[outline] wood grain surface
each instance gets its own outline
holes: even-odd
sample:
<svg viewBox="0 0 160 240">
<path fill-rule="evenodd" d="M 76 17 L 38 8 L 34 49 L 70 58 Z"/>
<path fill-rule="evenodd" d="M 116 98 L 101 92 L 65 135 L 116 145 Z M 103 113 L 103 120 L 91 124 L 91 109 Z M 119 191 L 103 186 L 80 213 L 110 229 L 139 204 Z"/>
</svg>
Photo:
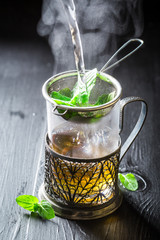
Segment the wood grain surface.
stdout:
<svg viewBox="0 0 160 240">
<path fill-rule="evenodd" d="M 123 97 L 130 96 L 138 96 L 142 97 L 147 101 L 149 108 L 148 116 L 145 124 L 141 132 L 122 161 L 120 167 L 121 172 L 130 171 L 142 175 L 147 184 L 145 190 L 135 192 L 123 191 L 124 198 L 121 206 L 116 212 L 111 215 L 101 219 L 90 221 L 73 221 L 57 217 L 49 221 L 43 220 L 34 214 L 30 214 L 16 204 L 15 198 L 22 194 L 32 194 L 37 196 L 39 187 L 43 181 L 44 177 L 44 137 L 47 130 L 46 119 L 46 109 L 45 102 L 41 94 L 42 83 L 52 75 L 53 57 L 46 41 L 40 38 L 26 39 L 15 39 L 13 40 L 1 38 L 0 43 L 0 133 L 0 187 L 1 191 L 0 198 L 0 239 L 5 240 L 42 240 L 46 239 L 63 240 L 140 240 L 160 240 L 160 179 L 159 175 L 160 169 L 160 143 L 159 139 L 160 127 L 160 102 L 159 98 L 160 84 L 160 46 L 159 25 L 154 25 L 150 24 L 146 30 L 143 37 L 145 44 L 143 48 L 133 56 L 118 66 L 112 74 L 119 80 L 123 88 Z M 138 106 L 132 103 L 125 111 L 124 130 L 122 134 L 122 142 L 126 139 L 135 122 L 138 115 Z"/>
</svg>

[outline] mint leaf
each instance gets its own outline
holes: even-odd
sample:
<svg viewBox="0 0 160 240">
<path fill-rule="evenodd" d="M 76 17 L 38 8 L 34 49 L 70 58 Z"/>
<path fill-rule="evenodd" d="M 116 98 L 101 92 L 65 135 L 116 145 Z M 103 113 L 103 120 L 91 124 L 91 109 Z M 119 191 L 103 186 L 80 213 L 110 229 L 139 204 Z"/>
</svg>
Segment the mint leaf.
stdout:
<svg viewBox="0 0 160 240">
<path fill-rule="evenodd" d="M 108 77 L 107 79 L 107 77 L 103 75 L 98 72 L 97 73 L 97 77 L 104 81 L 108 82 L 108 83 L 112 84 L 111 79 L 110 81 Z"/>
<path fill-rule="evenodd" d="M 51 97 L 54 99 L 56 99 L 64 101 L 69 101 L 72 99 L 68 97 L 64 95 L 63 95 L 59 92 L 54 91 L 51 93 Z"/>
<path fill-rule="evenodd" d="M 24 209 L 28 210 L 32 212 L 38 212 L 41 217 L 46 219 L 50 219 L 55 217 L 55 214 L 53 209 L 51 205 L 48 201 L 44 200 L 42 200 L 39 204 L 39 200 L 35 196 L 29 195 L 22 195 L 16 198 L 16 200 L 17 204 L 24 208 Z"/>
<path fill-rule="evenodd" d="M 35 212 L 33 211 L 35 211 L 35 207 L 34 207 L 37 202 L 38 204 L 39 200 L 37 198 L 31 195 L 22 195 L 16 198 L 16 200 L 17 204 L 27 210 Z"/>
<path fill-rule="evenodd" d="M 53 99 L 57 104 L 61 105 L 65 105 L 74 107 L 75 105 L 72 104 L 68 101 L 67 101 L 56 99 L 53 98 Z"/>
<path fill-rule="evenodd" d="M 73 106 L 70 102 L 71 100 L 72 99 L 66 96 L 61 94 L 59 90 L 59 92 L 53 91 L 50 96 L 51 96 L 51 97 L 56 103 L 60 105 L 64 105 Z"/>
<path fill-rule="evenodd" d="M 38 204 L 38 212 L 41 217 L 46 219 L 50 219 L 55 217 L 55 214 L 53 209 L 51 205 L 48 201 L 44 200 L 42 200 L 41 203 Z"/>
<path fill-rule="evenodd" d="M 138 183 L 134 175 L 130 173 L 126 174 L 123 174 L 119 173 L 118 175 L 119 179 L 124 187 L 129 190 L 132 191 L 136 191 L 138 188 Z"/>
<path fill-rule="evenodd" d="M 103 94 L 100 96 L 95 104 L 96 105 L 101 105 L 106 103 L 110 101 L 114 98 L 115 94 L 115 90 L 114 92 L 112 92 L 108 94 Z"/>
<path fill-rule="evenodd" d="M 60 94 L 70 98 L 72 98 L 72 91 L 68 88 L 63 88 L 65 89 L 61 89 L 59 92 Z"/>
</svg>

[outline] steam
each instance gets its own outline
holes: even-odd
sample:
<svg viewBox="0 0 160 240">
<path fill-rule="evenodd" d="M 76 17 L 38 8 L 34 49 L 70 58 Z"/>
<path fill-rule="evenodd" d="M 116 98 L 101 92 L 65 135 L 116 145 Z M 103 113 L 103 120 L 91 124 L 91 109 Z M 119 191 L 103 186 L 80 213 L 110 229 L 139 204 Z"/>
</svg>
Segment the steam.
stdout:
<svg viewBox="0 0 160 240">
<path fill-rule="evenodd" d="M 75 0 L 77 20 L 79 25 L 83 49 L 86 69 L 92 69 L 96 67 L 100 69 L 118 48 L 119 42 L 123 43 L 130 38 L 139 37 L 143 31 L 143 15 L 142 0 L 89 0 L 81 1 Z M 38 25 L 38 33 L 42 36 L 47 36 L 52 50 L 54 61 L 53 72 L 56 73 L 68 70 L 75 69 L 74 51 L 67 19 L 61 4 L 60 0 L 43 0 L 42 15 Z"/>
</svg>

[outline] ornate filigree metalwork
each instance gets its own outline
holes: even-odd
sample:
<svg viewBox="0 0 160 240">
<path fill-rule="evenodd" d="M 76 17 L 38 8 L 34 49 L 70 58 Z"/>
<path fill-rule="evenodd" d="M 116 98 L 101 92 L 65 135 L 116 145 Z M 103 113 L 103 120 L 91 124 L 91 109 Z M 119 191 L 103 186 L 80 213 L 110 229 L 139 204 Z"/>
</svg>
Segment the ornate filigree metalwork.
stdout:
<svg viewBox="0 0 160 240">
<path fill-rule="evenodd" d="M 54 199 L 64 204 L 68 204 L 76 206 L 95 206 L 103 204 L 108 202 L 115 197 L 117 189 L 117 184 L 119 161 L 119 149 L 115 152 L 105 158 L 96 160 L 86 160 L 82 162 L 80 159 L 76 160 L 71 159 L 64 159 L 56 154 L 51 150 L 47 143 L 46 147 L 45 158 L 45 189 L 49 196 Z"/>
</svg>

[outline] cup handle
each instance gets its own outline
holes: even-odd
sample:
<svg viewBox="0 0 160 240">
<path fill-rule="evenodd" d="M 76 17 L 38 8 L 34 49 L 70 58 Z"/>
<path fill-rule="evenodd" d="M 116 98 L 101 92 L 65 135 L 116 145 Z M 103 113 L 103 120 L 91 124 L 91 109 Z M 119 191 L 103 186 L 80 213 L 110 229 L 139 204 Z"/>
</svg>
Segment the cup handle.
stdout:
<svg viewBox="0 0 160 240">
<path fill-rule="evenodd" d="M 129 103 L 136 102 L 138 101 L 141 102 L 141 109 L 139 117 L 135 126 L 131 132 L 129 136 L 121 148 L 120 158 L 120 162 L 121 161 L 123 157 L 135 139 L 143 126 L 144 123 L 147 115 L 148 109 L 147 104 L 142 98 L 138 97 L 129 97 L 122 99 L 120 102 L 120 134 L 123 129 L 123 125 L 124 111 L 125 106 Z"/>
</svg>

